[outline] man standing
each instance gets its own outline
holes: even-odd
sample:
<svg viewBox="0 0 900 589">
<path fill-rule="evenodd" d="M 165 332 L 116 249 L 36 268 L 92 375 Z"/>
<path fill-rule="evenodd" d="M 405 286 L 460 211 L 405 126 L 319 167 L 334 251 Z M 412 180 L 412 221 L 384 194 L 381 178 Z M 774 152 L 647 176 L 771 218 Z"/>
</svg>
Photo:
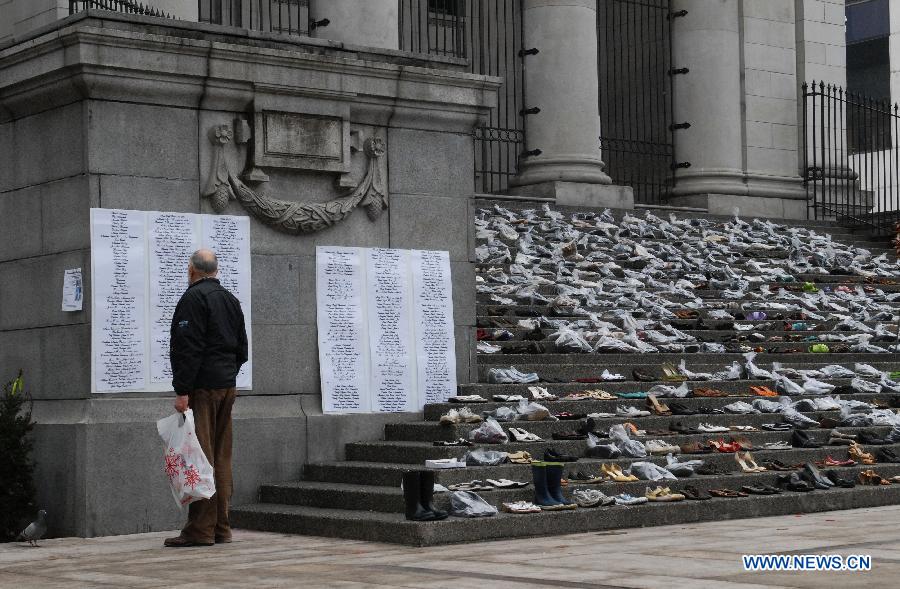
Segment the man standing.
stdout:
<svg viewBox="0 0 900 589">
<path fill-rule="evenodd" d="M 247 360 L 248 346 L 243 315 L 239 301 L 215 279 L 219 264 L 212 250 L 200 249 L 191 256 L 188 266 L 189 287 L 176 306 L 171 325 L 170 357 L 173 374 L 173 387 L 177 395 L 174 409 L 184 413 L 189 407 L 193 410 L 197 438 L 214 471 L 216 493 L 209 499 L 190 503 L 187 523 L 179 536 L 165 540 L 164 545 L 170 547 L 206 546 L 232 542 L 228 511 L 232 488 L 232 427 L 231 414 L 236 395 L 236 377 L 240 368 Z"/>
</svg>

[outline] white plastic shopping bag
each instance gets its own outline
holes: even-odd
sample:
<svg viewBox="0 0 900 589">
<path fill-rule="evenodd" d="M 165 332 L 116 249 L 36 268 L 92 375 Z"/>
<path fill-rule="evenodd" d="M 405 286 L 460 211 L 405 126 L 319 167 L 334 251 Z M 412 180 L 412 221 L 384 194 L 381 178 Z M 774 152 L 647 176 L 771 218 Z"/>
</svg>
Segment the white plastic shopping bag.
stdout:
<svg viewBox="0 0 900 589">
<path fill-rule="evenodd" d="M 181 508 L 195 501 L 212 497 L 215 493 L 214 473 L 211 465 L 205 456 L 196 436 L 193 412 L 189 409 L 184 413 L 177 413 L 157 421 L 157 431 L 166 444 L 164 459 L 164 471 L 170 483 L 171 489 L 176 502 Z"/>
</svg>

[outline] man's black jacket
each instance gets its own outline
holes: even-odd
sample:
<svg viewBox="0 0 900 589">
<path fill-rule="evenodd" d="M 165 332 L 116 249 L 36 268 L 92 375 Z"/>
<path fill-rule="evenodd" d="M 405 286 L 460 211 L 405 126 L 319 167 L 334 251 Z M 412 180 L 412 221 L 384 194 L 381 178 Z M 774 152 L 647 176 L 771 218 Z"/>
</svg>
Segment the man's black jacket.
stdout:
<svg viewBox="0 0 900 589">
<path fill-rule="evenodd" d="M 186 394 L 196 389 L 218 389 L 235 387 L 238 370 L 248 360 L 248 345 L 243 315 L 239 301 L 214 278 L 204 278 L 192 284 L 181 298 L 174 312 L 171 328 L 170 359 L 173 372 L 173 388 L 177 394 Z"/>
</svg>

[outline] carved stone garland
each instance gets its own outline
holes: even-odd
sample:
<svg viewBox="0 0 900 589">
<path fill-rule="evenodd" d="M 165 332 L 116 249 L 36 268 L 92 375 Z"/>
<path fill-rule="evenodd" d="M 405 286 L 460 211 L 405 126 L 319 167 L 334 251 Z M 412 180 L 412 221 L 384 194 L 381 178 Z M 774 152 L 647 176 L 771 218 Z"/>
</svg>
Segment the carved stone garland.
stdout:
<svg viewBox="0 0 900 589">
<path fill-rule="evenodd" d="M 368 158 L 367 172 L 359 184 L 350 194 L 324 203 L 308 203 L 280 200 L 258 194 L 248 187 L 229 169 L 223 148 L 232 140 L 233 134 L 229 125 L 219 125 L 210 130 L 210 139 L 214 147 L 211 172 L 203 195 L 210 199 L 213 209 L 218 213 L 222 213 L 230 200 L 236 200 L 252 215 L 265 224 L 284 232 L 292 234 L 301 234 L 315 232 L 332 226 L 346 217 L 358 206 L 364 207 L 370 220 L 374 222 L 387 207 L 387 192 L 378 161 L 385 153 L 384 141 L 374 136 L 365 140 L 364 151 Z"/>
</svg>

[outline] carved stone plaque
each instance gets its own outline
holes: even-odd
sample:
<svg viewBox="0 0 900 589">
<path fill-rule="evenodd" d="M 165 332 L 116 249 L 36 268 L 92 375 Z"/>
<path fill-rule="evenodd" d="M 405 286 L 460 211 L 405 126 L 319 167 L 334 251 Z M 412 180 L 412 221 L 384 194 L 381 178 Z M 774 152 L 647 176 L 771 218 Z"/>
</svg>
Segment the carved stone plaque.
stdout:
<svg viewBox="0 0 900 589">
<path fill-rule="evenodd" d="M 339 117 L 275 111 L 263 111 L 256 114 L 256 122 L 254 165 L 261 167 L 279 167 L 344 173 L 348 171 L 349 161 L 349 122 Z"/>
</svg>

